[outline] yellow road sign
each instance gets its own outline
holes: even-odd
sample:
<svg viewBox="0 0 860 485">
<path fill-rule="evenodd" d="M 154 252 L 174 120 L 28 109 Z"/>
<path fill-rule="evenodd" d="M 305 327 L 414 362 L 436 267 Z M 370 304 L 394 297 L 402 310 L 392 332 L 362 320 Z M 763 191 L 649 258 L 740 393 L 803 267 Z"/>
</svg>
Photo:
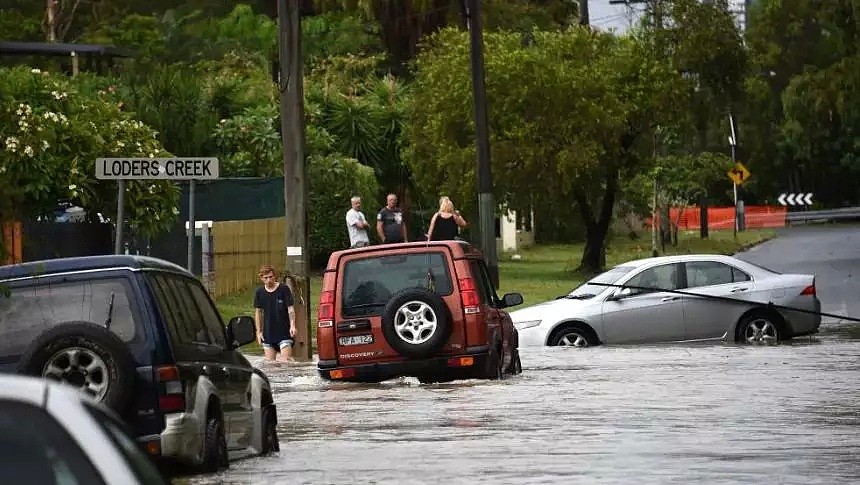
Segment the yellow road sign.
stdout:
<svg viewBox="0 0 860 485">
<path fill-rule="evenodd" d="M 751 175 L 748 169 L 741 163 L 737 162 L 733 168 L 727 172 L 728 177 L 736 184 L 739 185 L 743 184 Z"/>
</svg>

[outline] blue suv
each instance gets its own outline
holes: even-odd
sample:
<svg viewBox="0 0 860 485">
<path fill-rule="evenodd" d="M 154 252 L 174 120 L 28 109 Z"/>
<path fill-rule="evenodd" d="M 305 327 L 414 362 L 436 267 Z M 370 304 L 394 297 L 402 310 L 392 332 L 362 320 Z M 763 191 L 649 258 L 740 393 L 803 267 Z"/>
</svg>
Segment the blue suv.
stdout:
<svg viewBox="0 0 860 485">
<path fill-rule="evenodd" d="M 174 264 L 154 258 L 122 255 L 65 258 L 0 267 L 0 371 L 40 376 L 74 385 L 116 411 L 127 423 L 144 449 L 159 461 L 176 462 L 209 472 L 228 466 L 230 455 L 264 454 L 278 450 L 277 419 L 270 383 L 263 373 L 249 364 L 238 348 L 255 340 L 254 320 L 249 316 L 235 317 L 226 326 L 205 289 L 188 271 Z"/>
</svg>

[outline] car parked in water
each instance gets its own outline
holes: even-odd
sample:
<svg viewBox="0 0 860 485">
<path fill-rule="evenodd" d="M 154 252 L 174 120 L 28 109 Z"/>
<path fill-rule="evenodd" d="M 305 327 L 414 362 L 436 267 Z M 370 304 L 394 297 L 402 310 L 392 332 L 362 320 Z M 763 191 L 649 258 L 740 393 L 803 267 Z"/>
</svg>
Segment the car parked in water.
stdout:
<svg viewBox="0 0 860 485">
<path fill-rule="evenodd" d="M 187 465 L 205 472 L 228 466 L 228 458 L 277 451 L 276 412 L 268 379 L 259 369 L 253 368 L 237 348 L 256 339 L 252 317 L 235 317 L 226 327 L 202 283 L 182 267 L 156 258 L 119 255 L 63 258 L 0 267 L 0 372 L 14 372 L 61 381 L 78 388 L 116 412 L 128 425 L 144 449 L 159 460 Z"/>
<path fill-rule="evenodd" d="M 3 482 L 11 484 L 71 484 L 104 485 L 114 484 L 143 485 L 159 485 L 167 483 L 159 470 L 127 433 L 125 426 L 111 411 L 86 395 L 67 385 L 37 378 L 7 375 L 0 378 L 0 472 Z"/>
<path fill-rule="evenodd" d="M 731 256 L 715 255 L 685 255 L 649 258 L 627 262 L 604 272 L 557 299 L 512 312 L 511 316 L 519 332 L 521 346 L 563 346 L 586 347 L 601 344 L 628 344 L 721 339 L 749 343 L 771 343 L 817 332 L 821 321 L 819 313 L 821 305 L 816 295 L 814 275 L 778 273 Z"/>
<path fill-rule="evenodd" d="M 464 378 L 482 378 L 497 379 L 521 372 L 517 332 L 505 308 L 521 304 L 523 298 L 516 292 L 497 297 L 481 252 L 465 241 L 438 241 L 381 245 L 335 252 L 331 255 L 324 275 L 319 307 L 317 337 L 319 374 L 325 379 L 350 381 L 377 382 L 400 376 L 415 376 L 422 382 L 436 382 Z"/>
</svg>

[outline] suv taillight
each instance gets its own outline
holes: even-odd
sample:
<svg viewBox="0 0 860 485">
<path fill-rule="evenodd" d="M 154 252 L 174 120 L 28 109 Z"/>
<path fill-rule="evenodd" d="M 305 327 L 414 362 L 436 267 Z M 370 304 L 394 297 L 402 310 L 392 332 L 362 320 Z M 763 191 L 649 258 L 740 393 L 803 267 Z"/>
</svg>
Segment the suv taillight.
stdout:
<svg viewBox="0 0 860 485">
<path fill-rule="evenodd" d="M 318 310 L 318 327 L 330 327 L 333 325 L 334 313 L 334 291 L 322 291 L 320 299 L 320 304 Z"/>
<path fill-rule="evenodd" d="M 459 280 L 461 299 L 465 314 L 474 314 L 480 312 L 480 300 L 474 284 L 474 280 L 471 278 L 464 278 Z"/>
<path fill-rule="evenodd" d="M 813 280 L 813 284 L 806 287 L 801 293 L 801 295 L 817 296 L 816 295 L 816 290 L 815 283 Z"/>
<path fill-rule="evenodd" d="M 185 399 L 183 385 L 179 375 L 179 369 L 175 366 L 161 366 L 156 369 L 157 384 L 159 391 L 159 409 L 163 412 L 168 412 L 183 411 L 185 408 Z"/>
</svg>

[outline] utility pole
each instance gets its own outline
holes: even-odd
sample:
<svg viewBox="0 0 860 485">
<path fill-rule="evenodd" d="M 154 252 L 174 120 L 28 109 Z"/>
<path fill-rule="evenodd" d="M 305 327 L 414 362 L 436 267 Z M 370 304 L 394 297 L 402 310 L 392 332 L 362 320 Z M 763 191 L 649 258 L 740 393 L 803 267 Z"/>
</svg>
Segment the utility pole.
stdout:
<svg viewBox="0 0 860 485">
<path fill-rule="evenodd" d="M 492 191 L 492 185 L 486 92 L 484 78 L 483 40 L 480 7 L 480 0 L 466 0 L 465 12 L 470 35 L 471 47 L 471 68 L 474 102 L 474 115 L 477 144 L 477 174 L 479 229 L 480 246 L 486 260 L 490 277 L 495 287 L 499 288 L 499 275 L 495 231 L 495 209 Z"/>
<path fill-rule="evenodd" d="M 580 20 L 580 24 L 586 26 L 590 26 L 589 7 L 588 0 L 579 0 Z"/>
<path fill-rule="evenodd" d="M 297 360 L 310 360 L 312 356 L 310 307 L 309 252 L 307 205 L 308 192 L 307 165 L 304 148 L 305 142 L 303 92 L 303 65 L 301 50 L 300 0 L 277 0 L 278 25 L 279 67 L 280 74 L 278 84 L 280 96 L 281 133 L 283 145 L 284 190 L 285 207 L 286 279 L 292 290 L 296 312 L 296 329 L 294 355 Z"/>
</svg>

